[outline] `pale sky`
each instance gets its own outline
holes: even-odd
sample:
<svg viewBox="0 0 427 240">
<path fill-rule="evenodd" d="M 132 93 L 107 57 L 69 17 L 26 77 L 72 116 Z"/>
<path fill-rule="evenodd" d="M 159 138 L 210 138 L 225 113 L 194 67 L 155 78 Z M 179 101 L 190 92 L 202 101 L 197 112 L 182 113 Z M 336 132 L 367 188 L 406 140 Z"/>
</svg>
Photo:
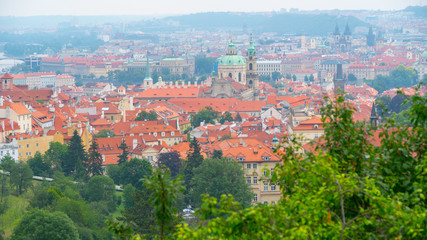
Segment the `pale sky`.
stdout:
<svg viewBox="0 0 427 240">
<path fill-rule="evenodd" d="M 184 14 L 200 12 L 221 11 L 253 12 L 279 10 L 282 8 L 298 8 L 302 10 L 308 10 L 319 9 L 323 10 L 330 9 L 360 9 L 383 10 L 397 10 L 402 9 L 410 5 L 426 5 L 427 0 L 256 0 L 181 0 L 153 0 L 149 1 L 145 0 L 0 0 L 0 16 L 24 16 L 47 15 L 161 15 Z"/>
</svg>

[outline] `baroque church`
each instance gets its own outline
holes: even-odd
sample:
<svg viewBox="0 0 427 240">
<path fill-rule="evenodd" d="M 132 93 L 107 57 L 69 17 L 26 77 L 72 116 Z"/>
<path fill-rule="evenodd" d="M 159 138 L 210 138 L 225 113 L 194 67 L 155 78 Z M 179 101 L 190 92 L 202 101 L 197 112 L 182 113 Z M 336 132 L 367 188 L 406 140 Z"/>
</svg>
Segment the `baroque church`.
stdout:
<svg viewBox="0 0 427 240">
<path fill-rule="evenodd" d="M 259 77 L 257 73 L 256 52 L 253 40 L 251 36 L 246 58 L 238 54 L 235 44 L 230 39 L 226 55 L 219 58 L 218 61 L 218 73 L 217 77 L 212 76 L 212 87 L 204 93 L 204 96 L 218 98 L 230 98 L 232 97 L 244 100 L 259 100 Z"/>
</svg>

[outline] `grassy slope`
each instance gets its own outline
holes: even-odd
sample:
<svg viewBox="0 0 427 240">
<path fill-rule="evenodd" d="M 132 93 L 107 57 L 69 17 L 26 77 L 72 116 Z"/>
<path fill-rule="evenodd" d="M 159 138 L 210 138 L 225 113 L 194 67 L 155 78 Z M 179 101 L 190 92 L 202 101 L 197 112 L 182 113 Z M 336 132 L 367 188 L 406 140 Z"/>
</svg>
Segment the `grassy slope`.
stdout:
<svg viewBox="0 0 427 240">
<path fill-rule="evenodd" d="M 4 214 L 0 215 L 0 228 L 5 232 L 5 236 L 6 238 L 10 236 L 19 219 L 24 215 L 29 204 L 29 200 L 24 197 L 26 196 L 23 196 L 17 197 L 12 195 L 8 197 L 9 204 L 9 208 L 7 210 Z"/>
</svg>

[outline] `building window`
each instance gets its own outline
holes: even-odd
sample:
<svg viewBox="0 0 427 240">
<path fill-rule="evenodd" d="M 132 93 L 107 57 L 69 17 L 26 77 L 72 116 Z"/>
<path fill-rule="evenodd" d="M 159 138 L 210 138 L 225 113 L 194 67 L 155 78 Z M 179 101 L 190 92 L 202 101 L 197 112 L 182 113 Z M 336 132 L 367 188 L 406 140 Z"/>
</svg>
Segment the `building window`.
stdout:
<svg viewBox="0 0 427 240">
<path fill-rule="evenodd" d="M 257 202 L 258 200 L 258 195 L 256 194 L 254 194 L 254 202 Z"/>
<path fill-rule="evenodd" d="M 163 138 L 165 136 L 165 132 L 162 132 L 161 135 Z"/>
<path fill-rule="evenodd" d="M 270 156 L 266 156 L 262 157 L 264 161 L 269 161 L 270 160 Z"/>
<path fill-rule="evenodd" d="M 39 147 L 39 143 L 36 143 L 36 147 Z"/>
<path fill-rule="evenodd" d="M 257 164 L 253 164 L 253 169 L 257 169 Z"/>
<path fill-rule="evenodd" d="M 247 169 L 251 169 L 251 164 L 247 164 Z"/>
<path fill-rule="evenodd" d="M 245 157 L 239 157 L 236 159 L 240 162 L 243 162 L 245 159 Z"/>
<path fill-rule="evenodd" d="M 250 184 L 251 184 L 251 177 L 247 177 L 247 183 Z"/>
<path fill-rule="evenodd" d="M 267 170 L 264 169 L 263 171 L 263 175 L 266 176 L 267 176 Z"/>
<path fill-rule="evenodd" d="M 27 144 L 27 148 L 29 148 L 29 144 Z"/>
<path fill-rule="evenodd" d="M 253 177 L 253 184 L 257 184 L 257 177 Z"/>
<path fill-rule="evenodd" d="M 171 135 L 172 136 L 174 136 L 174 132 L 172 130 Z"/>
<path fill-rule="evenodd" d="M 271 186 L 271 191 L 275 191 L 276 189 L 276 187 L 273 183 Z"/>
<path fill-rule="evenodd" d="M 268 201 L 264 201 L 263 204 L 267 205 L 268 203 Z"/>
<path fill-rule="evenodd" d="M 268 191 L 268 183 L 264 183 L 264 191 Z"/>
</svg>

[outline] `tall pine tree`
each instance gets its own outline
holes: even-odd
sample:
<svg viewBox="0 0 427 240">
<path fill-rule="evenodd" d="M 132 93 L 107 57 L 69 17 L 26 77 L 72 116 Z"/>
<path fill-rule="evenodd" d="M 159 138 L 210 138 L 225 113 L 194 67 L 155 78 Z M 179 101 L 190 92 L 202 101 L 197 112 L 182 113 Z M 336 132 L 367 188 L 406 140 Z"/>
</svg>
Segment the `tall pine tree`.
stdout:
<svg viewBox="0 0 427 240">
<path fill-rule="evenodd" d="M 198 167 L 200 166 L 203 161 L 204 158 L 201 154 L 201 149 L 199 144 L 196 138 L 193 138 L 190 144 L 190 151 L 187 157 L 187 161 L 185 162 L 184 169 L 184 183 L 186 188 L 185 193 L 187 195 L 189 191 L 192 187 L 191 185 L 191 181 L 194 175 L 194 174 L 193 170 Z"/>
<path fill-rule="evenodd" d="M 85 173 L 84 164 L 87 163 L 87 155 L 83 145 L 82 142 L 81 138 L 78 133 L 77 130 L 75 130 L 69 144 L 67 155 L 67 156 L 63 163 L 63 170 L 66 175 L 73 175 L 78 178 L 86 176 L 85 175 Z"/>
<path fill-rule="evenodd" d="M 87 171 L 88 175 L 96 176 L 97 175 L 101 175 L 103 174 L 102 163 L 102 155 L 98 152 L 99 147 L 95 137 L 94 137 L 92 141 L 91 147 L 89 149 L 89 153 L 87 165 Z"/>
<path fill-rule="evenodd" d="M 124 139 L 123 139 L 121 144 L 118 148 L 122 150 L 122 152 L 119 156 L 118 163 L 120 165 L 123 163 L 127 162 L 129 154 L 128 149 L 127 151 L 128 147 L 127 144 L 126 144 Z"/>
</svg>

